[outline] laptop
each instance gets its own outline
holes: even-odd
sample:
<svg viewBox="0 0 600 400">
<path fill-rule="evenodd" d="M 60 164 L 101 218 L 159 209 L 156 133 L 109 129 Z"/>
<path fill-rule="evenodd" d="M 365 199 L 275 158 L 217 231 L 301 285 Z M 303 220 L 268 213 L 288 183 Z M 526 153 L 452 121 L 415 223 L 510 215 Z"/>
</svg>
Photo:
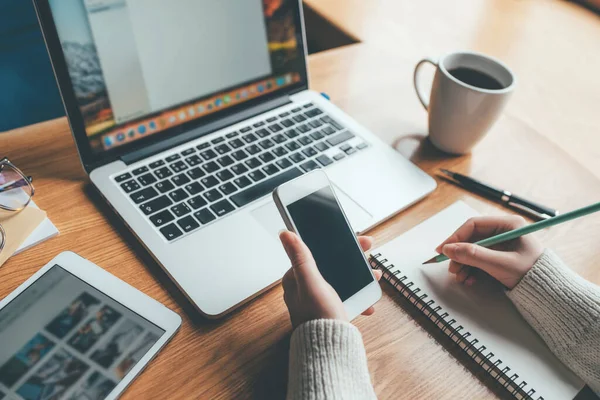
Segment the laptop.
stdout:
<svg viewBox="0 0 600 400">
<path fill-rule="evenodd" d="M 36 9 L 82 163 L 94 186 L 201 314 L 211 318 L 220 317 L 277 284 L 290 265 L 277 237 L 284 226 L 270 195 L 277 186 L 316 168 L 323 168 L 330 178 L 355 231 L 362 232 L 399 212 L 434 190 L 436 182 L 321 95 L 309 89 L 302 7 L 300 0 L 265 1 L 261 0 L 34 0 Z"/>
</svg>

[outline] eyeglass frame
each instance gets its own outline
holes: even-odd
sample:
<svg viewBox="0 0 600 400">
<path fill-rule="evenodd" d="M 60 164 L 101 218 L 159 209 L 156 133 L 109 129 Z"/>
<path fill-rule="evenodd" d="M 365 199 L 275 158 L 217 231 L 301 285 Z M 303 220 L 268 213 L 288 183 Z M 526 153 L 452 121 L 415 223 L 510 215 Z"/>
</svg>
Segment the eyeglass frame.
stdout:
<svg viewBox="0 0 600 400">
<path fill-rule="evenodd" d="M 27 176 L 6 157 L 5 157 L 0 160 L 0 167 L 6 165 L 10 167 L 20 175 L 29 185 L 31 189 L 31 193 L 27 202 L 22 208 L 16 209 L 4 206 L 0 203 L 0 210 L 18 213 L 27 207 L 31 201 L 33 196 L 35 193 L 35 188 L 32 183 L 32 176 Z M 6 241 L 6 232 L 0 223 L 0 252 L 2 251 L 5 245 Z"/>
</svg>

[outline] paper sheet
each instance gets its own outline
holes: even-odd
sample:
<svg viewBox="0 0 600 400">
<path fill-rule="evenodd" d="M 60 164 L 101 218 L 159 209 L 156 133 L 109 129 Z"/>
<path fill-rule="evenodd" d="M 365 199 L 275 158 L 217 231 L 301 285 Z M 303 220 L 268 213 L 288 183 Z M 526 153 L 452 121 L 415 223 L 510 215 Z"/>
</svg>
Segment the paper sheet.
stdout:
<svg viewBox="0 0 600 400">
<path fill-rule="evenodd" d="M 44 211 L 32 207 L 28 207 L 18 213 L 3 213 L 0 217 L 0 223 L 3 227 L 6 234 L 4 249 L 0 253 L 0 267 L 11 256 L 40 224 L 47 217 Z"/>
<path fill-rule="evenodd" d="M 374 254 L 380 253 L 395 266 L 390 271 L 401 270 L 400 276 L 407 276 L 406 282 L 414 282 L 412 289 L 421 288 L 420 294 L 425 294 L 443 309 L 439 313 L 447 312 L 451 318 L 457 321 L 455 326 L 461 325 L 465 328 L 460 332 L 470 332 L 472 338 L 477 338 L 480 344 L 486 345 L 486 352 L 494 352 L 494 359 L 501 359 L 503 364 L 511 368 L 511 374 L 519 374 L 517 381 L 527 381 L 526 391 L 532 388 L 537 391 L 532 397 L 536 399 L 543 395 L 544 400 L 573 398 L 585 384 L 560 362 L 546 346 L 543 341 L 521 316 L 506 295 L 502 286 L 491 279 L 479 281 L 472 287 L 467 287 L 456 282 L 454 278 L 448 271 L 449 261 L 437 264 L 421 265 L 425 261 L 436 255 L 434 249 L 470 217 L 476 216 L 477 212 L 462 202 L 457 202 L 443 211 L 387 244 L 372 252 Z"/>
</svg>

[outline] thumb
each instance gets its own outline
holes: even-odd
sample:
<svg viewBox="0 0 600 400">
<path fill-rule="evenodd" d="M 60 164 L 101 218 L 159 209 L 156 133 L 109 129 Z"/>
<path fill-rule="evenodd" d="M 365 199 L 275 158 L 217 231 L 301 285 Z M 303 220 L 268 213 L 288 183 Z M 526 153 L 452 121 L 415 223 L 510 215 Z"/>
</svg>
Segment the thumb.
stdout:
<svg viewBox="0 0 600 400">
<path fill-rule="evenodd" d="M 442 253 L 452 260 L 460 264 L 471 266 L 482 270 L 492 276 L 497 277 L 499 272 L 510 266 L 514 261 L 510 253 L 506 252 L 493 250 L 471 243 L 456 243 L 443 245 Z"/>
<path fill-rule="evenodd" d="M 292 264 L 292 268 L 299 283 L 302 284 L 308 284 L 322 277 L 317 267 L 311 252 L 304 242 L 294 233 L 289 231 L 282 231 L 279 236 L 281 242 Z"/>
</svg>

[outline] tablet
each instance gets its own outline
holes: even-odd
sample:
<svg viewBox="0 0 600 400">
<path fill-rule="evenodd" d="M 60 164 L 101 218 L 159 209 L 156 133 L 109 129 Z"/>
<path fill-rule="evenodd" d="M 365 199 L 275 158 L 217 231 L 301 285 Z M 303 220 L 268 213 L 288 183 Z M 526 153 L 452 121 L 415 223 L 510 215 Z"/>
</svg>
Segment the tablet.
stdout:
<svg viewBox="0 0 600 400">
<path fill-rule="evenodd" d="M 36 400 L 40 399 L 99 400 L 117 398 L 175 333 L 181 324 L 181 318 L 161 304 L 92 263 L 71 252 L 66 252 L 59 255 L 35 274 L 0 303 L 0 400 Z"/>
</svg>

